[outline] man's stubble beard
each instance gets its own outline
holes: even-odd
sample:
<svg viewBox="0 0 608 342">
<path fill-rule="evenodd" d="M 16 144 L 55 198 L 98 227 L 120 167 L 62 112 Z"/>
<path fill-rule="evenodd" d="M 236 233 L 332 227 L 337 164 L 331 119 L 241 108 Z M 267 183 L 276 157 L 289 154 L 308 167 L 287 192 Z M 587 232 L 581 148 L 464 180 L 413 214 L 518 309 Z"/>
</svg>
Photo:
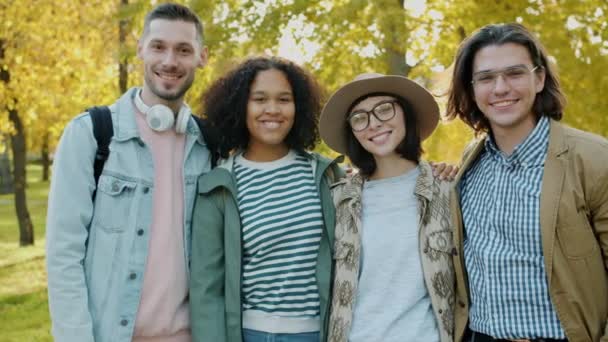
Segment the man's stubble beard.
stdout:
<svg viewBox="0 0 608 342">
<path fill-rule="evenodd" d="M 157 88 L 154 82 L 150 79 L 149 74 L 145 74 L 145 80 L 148 87 L 153 94 L 159 98 L 166 101 L 170 102 L 175 101 L 182 98 L 192 85 L 194 80 L 194 73 L 188 76 L 184 82 L 184 84 L 173 93 L 168 93 L 164 92 Z"/>
</svg>

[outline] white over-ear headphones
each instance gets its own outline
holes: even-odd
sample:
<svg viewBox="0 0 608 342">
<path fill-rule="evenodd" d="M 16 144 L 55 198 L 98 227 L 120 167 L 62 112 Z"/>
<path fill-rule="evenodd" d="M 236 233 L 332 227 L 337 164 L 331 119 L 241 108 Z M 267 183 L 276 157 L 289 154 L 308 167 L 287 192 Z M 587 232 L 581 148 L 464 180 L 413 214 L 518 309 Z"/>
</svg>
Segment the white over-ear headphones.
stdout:
<svg viewBox="0 0 608 342">
<path fill-rule="evenodd" d="M 175 122 L 175 132 L 183 134 L 186 132 L 187 125 L 191 114 L 187 105 L 183 104 L 180 109 L 176 120 L 172 110 L 168 107 L 161 104 L 153 105 L 152 107 L 148 107 L 141 98 L 141 88 L 135 95 L 134 101 L 137 109 L 145 115 L 149 127 L 156 131 L 162 132 L 167 130 L 174 126 Z"/>
</svg>

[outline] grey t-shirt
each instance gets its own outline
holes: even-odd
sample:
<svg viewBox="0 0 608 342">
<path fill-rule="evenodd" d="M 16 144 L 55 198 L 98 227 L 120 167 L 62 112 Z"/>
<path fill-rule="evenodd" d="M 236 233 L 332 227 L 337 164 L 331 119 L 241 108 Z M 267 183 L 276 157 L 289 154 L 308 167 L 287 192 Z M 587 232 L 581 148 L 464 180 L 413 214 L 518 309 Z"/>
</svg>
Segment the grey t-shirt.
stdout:
<svg viewBox="0 0 608 342">
<path fill-rule="evenodd" d="M 363 188 L 362 201 L 362 241 L 361 266 L 352 327 L 349 336 L 350 342 L 367 342 L 374 341 L 391 342 L 414 341 L 439 341 L 439 335 L 429 296 L 424 281 L 419 251 L 419 227 L 417 209 L 417 199 L 414 193 L 416 180 L 420 172 L 418 167 L 399 176 L 380 180 L 366 181 Z"/>
</svg>

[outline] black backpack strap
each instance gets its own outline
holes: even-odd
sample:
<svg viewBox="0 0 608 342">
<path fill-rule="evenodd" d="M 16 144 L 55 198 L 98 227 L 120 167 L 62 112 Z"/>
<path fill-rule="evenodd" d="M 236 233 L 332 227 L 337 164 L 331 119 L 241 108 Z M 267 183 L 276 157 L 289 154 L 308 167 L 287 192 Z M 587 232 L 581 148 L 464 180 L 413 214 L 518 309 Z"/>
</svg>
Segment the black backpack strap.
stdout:
<svg viewBox="0 0 608 342">
<path fill-rule="evenodd" d="M 92 121 L 93 133 L 98 145 L 94 163 L 94 173 L 95 183 L 97 184 L 105 163 L 109 156 L 109 146 L 111 138 L 113 135 L 113 127 L 110 109 L 106 106 L 97 106 L 88 109 L 88 111 Z"/>
<path fill-rule="evenodd" d="M 195 121 L 198 126 L 200 131 L 204 138 L 210 153 L 211 157 L 211 164 L 212 168 L 216 166 L 220 156 L 218 143 L 219 143 L 218 137 L 214 130 L 210 127 L 208 121 L 199 117 L 192 115 L 192 117 Z"/>
</svg>

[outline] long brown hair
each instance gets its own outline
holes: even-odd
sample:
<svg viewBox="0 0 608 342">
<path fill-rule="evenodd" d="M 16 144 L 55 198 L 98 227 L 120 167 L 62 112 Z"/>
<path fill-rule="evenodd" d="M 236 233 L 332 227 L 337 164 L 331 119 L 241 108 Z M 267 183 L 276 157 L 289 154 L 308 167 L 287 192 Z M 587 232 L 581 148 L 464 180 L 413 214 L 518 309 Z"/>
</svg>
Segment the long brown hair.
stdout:
<svg viewBox="0 0 608 342">
<path fill-rule="evenodd" d="M 565 98 L 560 88 L 557 74 L 548 60 L 546 51 L 540 42 L 524 26 L 514 23 L 508 24 L 495 24 L 484 26 L 462 42 L 457 52 L 449 93 L 446 117 L 451 120 L 458 117 L 474 130 L 476 134 L 489 131 L 489 123 L 487 119 L 475 103 L 472 85 L 472 66 L 475 55 L 481 49 L 490 45 L 502 45 L 508 43 L 514 43 L 525 47 L 528 51 L 534 65 L 545 70 L 545 82 L 543 90 L 537 94 L 533 106 L 533 112 L 537 117 L 546 116 L 556 120 L 561 120 L 565 103 Z"/>
</svg>

